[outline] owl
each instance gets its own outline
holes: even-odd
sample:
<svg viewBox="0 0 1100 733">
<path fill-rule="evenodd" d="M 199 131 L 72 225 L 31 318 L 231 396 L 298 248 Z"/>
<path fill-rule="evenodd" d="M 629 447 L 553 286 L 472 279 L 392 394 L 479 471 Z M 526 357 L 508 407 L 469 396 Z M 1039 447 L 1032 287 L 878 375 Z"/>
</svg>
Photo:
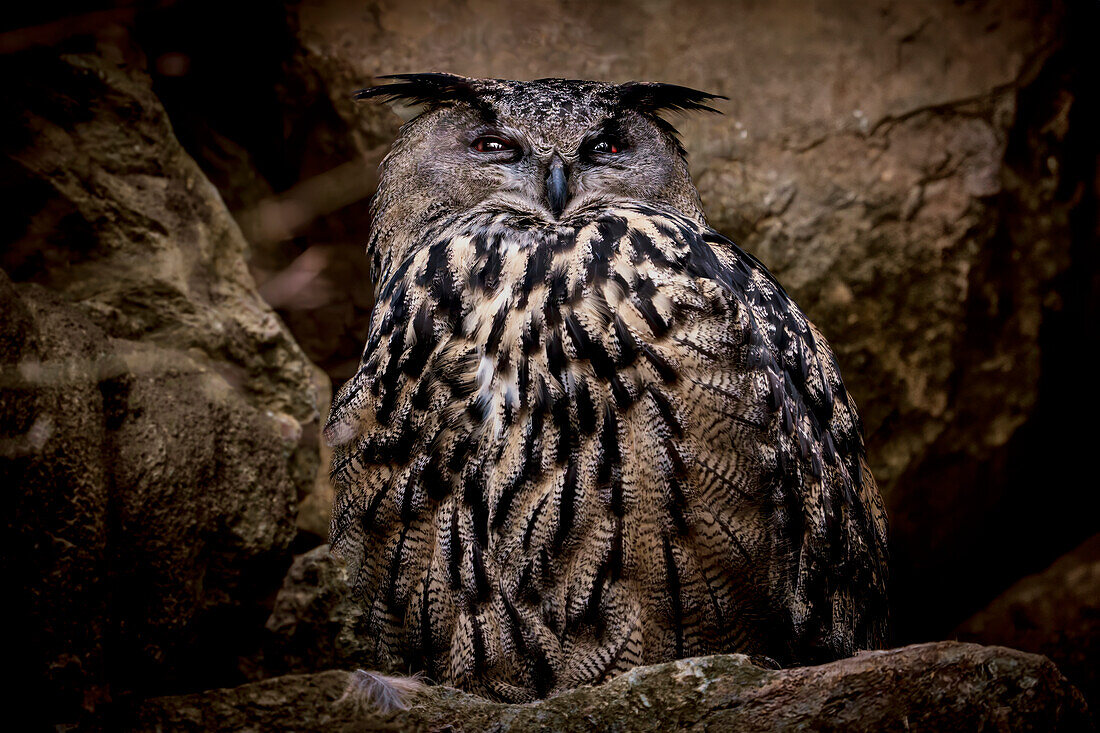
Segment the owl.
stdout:
<svg viewBox="0 0 1100 733">
<path fill-rule="evenodd" d="M 708 226 L 669 112 L 707 111 L 715 96 L 676 85 L 565 80 L 505 81 L 433 73 L 387 77 L 391 83 L 363 90 L 358 97 L 415 105 L 423 111 L 404 126 L 381 167 L 368 246 L 378 296 L 360 368 L 336 396 L 324 436 L 334 448 L 332 550 L 347 563 L 350 588 L 364 610 L 364 631 L 387 663 L 496 700 L 525 701 L 606 679 L 635 666 L 712 653 L 740 652 L 786 664 L 821 662 L 882 644 L 886 628 L 886 523 L 882 500 L 866 463 L 860 420 L 826 340 L 760 262 Z"/>
</svg>

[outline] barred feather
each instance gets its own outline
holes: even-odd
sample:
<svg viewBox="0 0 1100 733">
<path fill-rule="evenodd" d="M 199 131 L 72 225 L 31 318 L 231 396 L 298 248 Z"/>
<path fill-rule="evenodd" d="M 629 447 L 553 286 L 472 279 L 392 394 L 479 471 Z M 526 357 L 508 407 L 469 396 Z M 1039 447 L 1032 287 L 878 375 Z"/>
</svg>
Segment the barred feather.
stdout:
<svg viewBox="0 0 1100 733">
<path fill-rule="evenodd" d="M 447 214 L 398 260 L 385 262 L 363 365 L 336 398 L 326 435 L 338 443 L 332 472 L 338 491 L 333 520 L 333 548 L 354 567 L 353 584 L 386 651 L 444 682 L 500 699 L 523 700 L 602 680 L 637 664 L 732 650 L 791 663 L 835 657 L 881 643 L 885 632 L 885 514 L 866 464 L 858 416 L 827 343 L 760 263 L 699 222 L 660 207 L 625 205 L 579 210 L 560 223 L 536 227 L 507 213 Z"/>
</svg>

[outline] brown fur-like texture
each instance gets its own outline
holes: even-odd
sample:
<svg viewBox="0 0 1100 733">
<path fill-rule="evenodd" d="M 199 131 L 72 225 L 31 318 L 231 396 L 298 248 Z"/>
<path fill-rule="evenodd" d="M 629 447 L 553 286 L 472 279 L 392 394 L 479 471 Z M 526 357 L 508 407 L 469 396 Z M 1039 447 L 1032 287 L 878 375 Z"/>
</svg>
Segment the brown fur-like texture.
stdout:
<svg viewBox="0 0 1100 733">
<path fill-rule="evenodd" d="M 401 94 L 430 108 L 406 127 L 383 168 L 370 247 L 379 276 L 378 299 L 360 371 L 337 395 L 326 435 L 335 444 L 333 550 L 345 559 L 380 655 L 424 671 L 433 679 L 497 699 L 522 701 L 606 679 L 633 666 L 716 652 L 745 652 L 789 664 L 827 660 L 881 644 L 885 637 L 886 523 L 880 496 L 865 462 L 859 419 L 826 341 L 759 262 L 706 225 L 672 129 L 656 115 L 663 109 L 699 108 L 708 95 L 684 89 L 562 81 L 502 82 L 445 77 L 442 92 L 410 76 Z M 569 172 L 569 204 L 557 216 L 546 206 L 546 169 L 563 162 Z M 518 150 L 491 158 L 471 151 L 471 141 L 487 132 L 511 140 Z M 600 157 L 584 147 L 610 127 L 624 153 Z"/>
</svg>

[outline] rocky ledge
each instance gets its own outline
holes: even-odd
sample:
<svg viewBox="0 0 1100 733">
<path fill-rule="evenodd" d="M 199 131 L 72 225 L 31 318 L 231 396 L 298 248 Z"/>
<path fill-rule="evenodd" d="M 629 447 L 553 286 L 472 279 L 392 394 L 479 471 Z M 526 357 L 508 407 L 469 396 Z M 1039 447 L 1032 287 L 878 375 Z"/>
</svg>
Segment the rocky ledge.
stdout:
<svg viewBox="0 0 1100 733">
<path fill-rule="evenodd" d="M 447 687 L 429 687 L 412 699 L 408 710 L 382 717 L 341 698 L 354 673 L 335 671 L 277 677 L 235 688 L 146 701 L 126 724 L 130 729 L 169 731 L 232 730 L 362 731 L 381 730 L 447 731 L 520 730 L 814 730 L 888 731 L 897 730 L 1015 730 L 1072 731 L 1092 729 L 1083 699 L 1047 658 L 1008 649 L 953 642 L 942 642 L 867 653 L 821 666 L 781 670 L 759 668 L 745 655 L 715 655 L 638 668 L 599 686 L 580 688 L 550 699 L 526 705 L 501 705 Z"/>
</svg>

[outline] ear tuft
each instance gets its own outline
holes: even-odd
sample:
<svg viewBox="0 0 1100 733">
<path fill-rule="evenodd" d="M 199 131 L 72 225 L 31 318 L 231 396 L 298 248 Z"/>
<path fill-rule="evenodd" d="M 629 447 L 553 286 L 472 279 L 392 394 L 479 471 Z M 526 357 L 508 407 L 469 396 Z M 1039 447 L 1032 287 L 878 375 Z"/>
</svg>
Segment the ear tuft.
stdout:
<svg viewBox="0 0 1100 733">
<path fill-rule="evenodd" d="M 721 112 L 705 103 L 714 100 L 727 100 L 725 96 L 708 93 L 682 86 L 671 84 L 643 82 L 629 82 L 617 86 L 619 103 L 625 107 L 632 108 L 645 113 L 656 114 L 662 111 L 680 112 L 701 111 L 719 113 Z"/>
<path fill-rule="evenodd" d="M 418 74 L 402 74 L 382 76 L 377 78 L 398 81 L 394 83 L 366 88 L 353 93 L 356 100 L 373 99 L 389 102 L 398 102 L 408 105 L 424 105 L 430 108 L 453 102 L 466 102 L 475 103 L 478 99 L 478 93 L 471 80 L 465 77 L 443 73 L 422 73 Z"/>
</svg>

